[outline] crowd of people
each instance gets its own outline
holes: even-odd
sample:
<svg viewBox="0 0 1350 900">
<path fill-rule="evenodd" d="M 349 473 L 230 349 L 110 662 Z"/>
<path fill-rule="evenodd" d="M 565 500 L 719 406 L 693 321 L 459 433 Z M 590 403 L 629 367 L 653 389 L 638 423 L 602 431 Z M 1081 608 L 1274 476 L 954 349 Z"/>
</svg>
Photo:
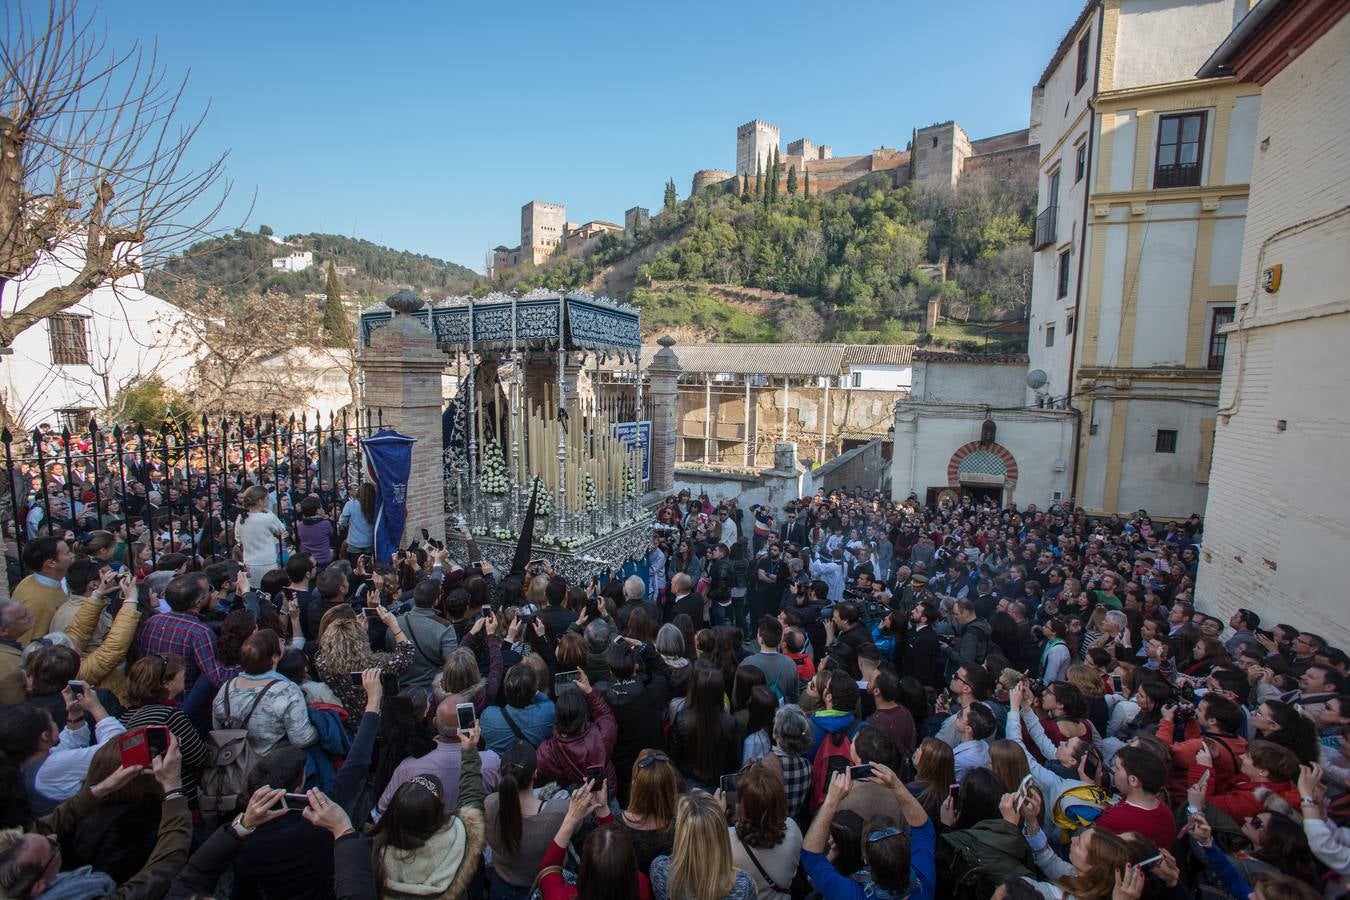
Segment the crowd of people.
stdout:
<svg viewBox="0 0 1350 900">
<path fill-rule="evenodd" d="M 167 541 L 149 562 L 124 520 L 26 514 L 21 577 L 0 607 L 0 891 L 10 897 L 454 898 L 975 898 L 1129 900 L 1206 895 L 1286 900 L 1339 895 L 1350 881 L 1348 657 L 1317 634 L 1240 609 L 1225 621 L 1193 607 L 1200 519 L 1155 524 L 1146 514 L 1093 519 L 1071 509 L 1000 508 L 968 498 L 936 509 L 859 490 L 818 493 L 773 510 L 681 494 L 662 503 L 643 574 L 574 584 L 536 560 L 513 572 L 495 570 L 465 530 L 466 559 L 453 559 L 437 542 L 416 539 L 386 562 L 371 560 L 371 496 L 303 493 L 301 478 L 264 466 L 204 487 L 205 521 L 230 521 L 231 546 Z M 140 490 L 185 500 L 168 472 Z"/>
</svg>

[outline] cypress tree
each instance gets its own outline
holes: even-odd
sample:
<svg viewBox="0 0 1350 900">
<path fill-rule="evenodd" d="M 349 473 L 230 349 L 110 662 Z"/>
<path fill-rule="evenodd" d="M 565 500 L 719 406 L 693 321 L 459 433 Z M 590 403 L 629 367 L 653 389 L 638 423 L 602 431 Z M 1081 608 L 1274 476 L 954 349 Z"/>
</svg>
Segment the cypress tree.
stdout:
<svg viewBox="0 0 1350 900">
<path fill-rule="evenodd" d="M 804 174 L 804 179 L 803 196 L 810 196 L 810 180 L 809 169 Z"/>
<path fill-rule="evenodd" d="M 677 204 L 677 193 L 675 183 L 673 178 L 666 183 L 663 204 L 664 211 L 669 211 L 674 210 Z"/>
<path fill-rule="evenodd" d="M 334 263 L 330 259 L 327 272 L 326 295 L 322 326 L 326 346 L 349 348 L 353 346 L 352 328 L 343 303 Z"/>
<path fill-rule="evenodd" d="M 797 170 L 795 164 L 789 167 L 786 186 L 787 192 L 790 196 L 795 196 L 798 188 L 797 179 Z"/>
<path fill-rule="evenodd" d="M 764 185 L 764 181 L 761 161 L 757 156 L 756 169 L 755 196 L 758 197 L 762 196 Z"/>
<path fill-rule="evenodd" d="M 779 184 L 781 176 L 781 160 L 779 150 L 776 145 L 773 150 L 773 171 L 771 191 L 770 197 L 776 199 L 779 192 Z"/>
</svg>

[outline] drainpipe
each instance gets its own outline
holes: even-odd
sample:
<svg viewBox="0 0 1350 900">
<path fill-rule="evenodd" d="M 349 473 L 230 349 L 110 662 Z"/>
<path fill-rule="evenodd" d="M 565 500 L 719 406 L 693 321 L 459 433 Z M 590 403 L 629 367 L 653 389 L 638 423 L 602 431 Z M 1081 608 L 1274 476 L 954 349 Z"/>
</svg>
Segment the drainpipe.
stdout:
<svg viewBox="0 0 1350 900">
<path fill-rule="evenodd" d="M 1079 265 L 1074 303 L 1075 333 L 1070 345 L 1068 393 L 1065 398 L 1067 407 L 1074 411 L 1076 419 L 1075 434 L 1075 443 L 1070 476 L 1069 510 L 1077 507 L 1077 491 L 1082 441 L 1082 411 L 1074 404 L 1075 363 L 1077 346 L 1082 333 L 1081 316 L 1083 277 L 1086 261 L 1088 217 L 1095 173 L 1093 162 L 1096 124 L 1095 101 L 1097 82 L 1101 68 L 1101 54 L 1104 20 L 1104 7 L 1099 3 L 1097 24 L 1096 71 L 1093 82 L 1093 93 L 1088 102 L 1090 113 L 1086 154 L 1085 188 L 1083 206 L 1083 229 L 1080 236 Z"/>
</svg>

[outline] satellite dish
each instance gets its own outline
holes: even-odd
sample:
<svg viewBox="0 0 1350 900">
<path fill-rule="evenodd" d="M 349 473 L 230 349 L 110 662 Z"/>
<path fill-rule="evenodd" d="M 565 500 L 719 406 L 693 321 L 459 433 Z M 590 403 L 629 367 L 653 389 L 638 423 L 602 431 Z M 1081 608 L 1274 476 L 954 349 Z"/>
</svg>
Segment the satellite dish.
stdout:
<svg viewBox="0 0 1350 900">
<path fill-rule="evenodd" d="M 1026 377 L 1026 382 L 1029 387 L 1034 390 L 1041 388 L 1048 383 L 1048 376 L 1042 369 L 1034 369 L 1029 371 Z"/>
</svg>

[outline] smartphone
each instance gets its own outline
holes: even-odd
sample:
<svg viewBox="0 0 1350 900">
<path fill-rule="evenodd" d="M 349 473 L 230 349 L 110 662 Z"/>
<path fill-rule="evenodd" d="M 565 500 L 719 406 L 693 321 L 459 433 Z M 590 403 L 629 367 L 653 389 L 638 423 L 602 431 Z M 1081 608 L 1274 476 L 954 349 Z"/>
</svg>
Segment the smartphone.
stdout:
<svg viewBox="0 0 1350 900">
<path fill-rule="evenodd" d="M 536 617 L 534 614 L 524 614 L 519 617 L 524 628 L 532 627 Z"/>
<path fill-rule="evenodd" d="M 350 672 L 348 675 L 350 683 L 355 686 L 363 686 L 363 672 Z"/>
<path fill-rule="evenodd" d="M 1118 675 L 1111 675 L 1111 682 L 1113 693 L 1122 694 L 1125 692 L 1125 688 L 1124 679 Z"/>
<path fill-rule="evenodd" d="M 952 800 L 956 800 L 959 794 L 961 785 L 958 783 L 954 783 L 949 786 L 949 796 Z"/>
<path fill-rule="evenodd" d="M 1016 800 L 1015 809 L 1020 809 L 1025 805 L 1028 795 L 1028 789 L 1034 781 L 1032 775 L 1028 774 L 1020 782 L 1016 792 Z"/>
<path fill-rule="evenodd" d="M 481 606 L 481 614 L 483 618 L 490 618 L 492 615 L 492 610 L 490 605 L 485 604 Z"/>
<path fill-rule="evenodd" d="M 605 784 L 605 775 L 603 767 L 597 766 L 592 766 L 587 768 L 587 778 L 592 781 L 592 785 L 591 792 L 594 793 L 599 791 Z"/>
<path fill-rule="evenodd" d="M 555 683 L 555 687 L 560 687 L 565 685 L 574 684 L 579 680 L 580 670 L 576 669 L 558 672 L 554 677 Z"/>
<path fill-rule="evenodd" d="M 1096 781 L 1100 770 L 1100 759 L 1095 752 L 1089 752 L 1084 767 L 1084 774 L 1089 780 Z"/>
<path fill-rule="evenodd" d="M 1164 859 L 1163 855 L 1159 853 L 1144 860 L 1138 863 L 1139 868 L 1146 869 L 1160 862 Z"/>
<path fill-rule="evenodd" d="M 472 703 L 455 703 L 455 718 L 459 720 L 459 726 L 461 730 L 466 731 L 473 727 L 475 716 Z"/>
<path fill-rule="evenodd" d="M 736 791 L 738 782 L 738 774 L 721 775 L 719 787 L 724 794 L 730 794 Z"/>
<path fill-rule="evenodd" d="M 151 757 L 162 757 L 167 752 L 170 742 L 170 732 L 166 726 L 147 726 L 145 731 Z"/>
<path fill-rule="evenodd" d="M 71 680 L 67 682 L 67 686 L 74 696 L 78 697 L 82 695 L 85 689 L 83 683 L 77 680 Z"/>
<path fill-rule="evenodd" d="M 307 808 L 309 804 L 308 796 L 303 793 L 284 793 L 282 799 L 282 807 L 289 811 L 301 811 Z"/>
<path fill-rule="evenodd" d="M 137 728 L 120 735 L 116 741 L 122 767 L 133 767 L 137 766 L 147 768 L 152 767 L 152 755 L 145 728 Z"/>
<path fill-rule="evenodd" d="M 873 769 L 871 764 L 864 763 L 859 765 L 849 767 L 848 771 L 850 778 L 854 781 L 865 779 L 871 777 L 873 773 Z"/>
</svg>

